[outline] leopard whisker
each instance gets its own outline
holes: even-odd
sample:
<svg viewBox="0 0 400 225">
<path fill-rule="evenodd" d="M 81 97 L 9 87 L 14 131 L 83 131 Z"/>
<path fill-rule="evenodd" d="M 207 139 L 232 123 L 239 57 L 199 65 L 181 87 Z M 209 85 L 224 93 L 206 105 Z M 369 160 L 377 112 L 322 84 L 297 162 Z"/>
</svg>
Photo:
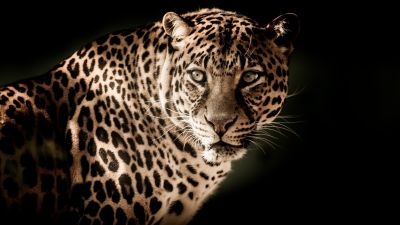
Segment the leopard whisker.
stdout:
<svg viewBox="0 0 400 225">
<path fill-rule="evenodd" d="M 297 137 L 300 138 L 300 136 L 291 128 L 283 123 L 279 122 L 273 122 L 268 125 L 272 128 L 276 128 L 277 131 L 283 135 L 284 134 L 280 131 L 283 130 L 289 133 L 293 134 Z"/>
<path fill-rule="evenodd" d="M 247 137 L 251 138 L 248 140 L 251 141 L 251 139 L 255 139 L 253 140 L 258 141 L 265 143 L 273 149 L 275 150 L 276 148 L 281 147 L 278 144 L 270 140 L 264 136 L 260 135 L 250 135 Z M 264 134 L 265 136 L 265 133 Z"/>
<path fill-rule="evenodd" d="M 166 135 L 166 134 L 175 129 L 177 129 L 177 126 L 174 124 L 171 124 L 167 125 L 164 129 L 163 127 L 163 132 L 160 136 L 156 138 L 158 140 L 165 137 Z"/>
<path fill-rule="evenodd" d="M 259 130 L 253 131 L 252 135 L 261 136 L 266 136 L 268 137 L 276 140 L 280 138 L 276 137 L 266 131 L 271 131 L 276 132 L 276 130 L 272 128 L 268 127 L 265 127 Z M 280 134 L 284 135 L 281 133 L 280 133 Z"/>
<path fill-rule="evenodd" d="M 259 150 L 264 154 L 266 154 L 265 150 L 257 143 L 259 142 L 249 139 L 248 140 L 251 144 L 255 146 L 255 149 Z"/>
<path fill-rule="evenodd" d="M 286 96 L 286 98 L 291 98 L 296 96 L 302 93 L 303 93 L 306 88 L 304 87 L 299 88 L 297 87 L 294 91 Z"/>
<path fill-rule="evenodd" d="M 185 127 L 178 129 L 182 131 L 180 132 L 178 132 L 178 134 L 173 141 L 175 141 L 181 137 L 185 133 L 186 129 L 189 129 L 190 127 L 191 126 L 187 125 Z"/>
</svg>

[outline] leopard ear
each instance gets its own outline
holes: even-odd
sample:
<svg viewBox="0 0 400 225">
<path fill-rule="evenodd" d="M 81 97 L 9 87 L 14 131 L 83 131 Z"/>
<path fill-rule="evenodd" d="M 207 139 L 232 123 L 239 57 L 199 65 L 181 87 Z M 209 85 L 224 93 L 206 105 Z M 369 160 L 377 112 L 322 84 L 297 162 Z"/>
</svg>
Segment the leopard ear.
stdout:
<svg viewBox="0 0 400 225">
<path fill-rule="evenodd" d="M 269 23 L 266 28 L 268 33 L 268 37 L 279 47 L 282 53 L 288 56 L 292 53 L 293 49 L 293 43 L 296 38 L 298 34 L 300 29 L 299 24 L 299 20 L 297 15 L 293 13 L 288 13 L 281 15 L 276 18 Z"/>
<path fill-rule="evenodd" d="M 184 20 L 184 19 L 175 13 L 173 12 L 167 12 L 164 16 L 162 21 L 163 27 L 166 33 L 173 38 L 173 40 L 172 44 L 174 48 L 178 48 L 182 46 L 184 38 L 188 36 L 190 33 L 192 29 Z"/>
</svg>

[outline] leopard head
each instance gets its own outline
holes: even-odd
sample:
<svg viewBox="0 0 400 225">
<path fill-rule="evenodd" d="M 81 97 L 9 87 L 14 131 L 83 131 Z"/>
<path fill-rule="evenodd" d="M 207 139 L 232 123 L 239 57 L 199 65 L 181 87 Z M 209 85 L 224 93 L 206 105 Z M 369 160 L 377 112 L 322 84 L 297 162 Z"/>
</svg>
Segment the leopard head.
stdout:
<svg viewBox="0 0 400 225">
<path fill-rule="evenodd" d="M 203 146 L 202 158 L 209 163 L 219 163 L 240 158 L 246 151 L 246 145 L 251 133 L 268 125 L 279 113 L 287 95 L 288 87 L 288 59 L 293 49 L 293 42 L 298 32 L 298 17 L 294 14 L 284 14 L 273 20 L 266 26 L 261 26 L 253 20 L 241 15 L 216 9 L 187 14 L 181 16 L 171 12 L 165 14 L 162 23 L 169 42 L 169 50 L 161 74 L 162 87 L 160 96 L 164 111 L 168 114 L 175 125 L 194 142 Z"/>
</svg>

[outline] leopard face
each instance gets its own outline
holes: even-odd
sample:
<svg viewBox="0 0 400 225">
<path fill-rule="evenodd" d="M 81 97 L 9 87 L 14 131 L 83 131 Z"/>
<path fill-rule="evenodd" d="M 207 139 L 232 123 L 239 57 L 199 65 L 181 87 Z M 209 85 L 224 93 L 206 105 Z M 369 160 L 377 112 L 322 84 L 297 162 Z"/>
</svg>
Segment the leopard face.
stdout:
<svg viewBox="0 0 400 225">
<path fill-rule="evenodd" d="M 272 21 L 267 27 L 262 27 L 249 18 L 233 16 L 226 12 L 212 13 L 208 11 L 193 17 L 189 15 L 182 18 L 175 14 L 166 14 L 163 21 L 165 30 L 171 37 L 171 56 L 168 63 L 164 67 L 162 76 L 171 86 L 169 90 L 164 93 L 164 109 L 187 139 L 202 146 L 204 150 L 201 154 L 207 163 L 219 163 L 240 158 L 246 152 L 245 148 L 252 133 L 268 125 L 277 116 L 281 109 L 288 91 L 288 58 L 292 50 L 292 41 L 298 29 L 296 23 L 288 23 L 296 20 L 295 15 L 287 14 Z M 197 24 L 200 17 L 202 22 Z"/>
</svg>

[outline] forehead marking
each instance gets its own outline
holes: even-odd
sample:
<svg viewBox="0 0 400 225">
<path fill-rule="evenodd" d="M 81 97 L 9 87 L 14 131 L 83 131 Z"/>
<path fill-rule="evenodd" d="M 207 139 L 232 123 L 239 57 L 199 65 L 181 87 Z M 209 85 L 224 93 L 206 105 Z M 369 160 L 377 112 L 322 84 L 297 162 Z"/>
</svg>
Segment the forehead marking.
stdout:
<svg viewBox="0 0 400 225">
<path fill-rule="evenodd" d="M 230 19 L 226 21 L 225 26 L 220 38 L 222 43 L 221 42 L 222 50 L 222 54 L 229 54 L 230 50 L 232 46 L 233 40 L 232 42 L 233 37 L 232 36 L 233 24 L 232 19 Z"/>
</svg>

